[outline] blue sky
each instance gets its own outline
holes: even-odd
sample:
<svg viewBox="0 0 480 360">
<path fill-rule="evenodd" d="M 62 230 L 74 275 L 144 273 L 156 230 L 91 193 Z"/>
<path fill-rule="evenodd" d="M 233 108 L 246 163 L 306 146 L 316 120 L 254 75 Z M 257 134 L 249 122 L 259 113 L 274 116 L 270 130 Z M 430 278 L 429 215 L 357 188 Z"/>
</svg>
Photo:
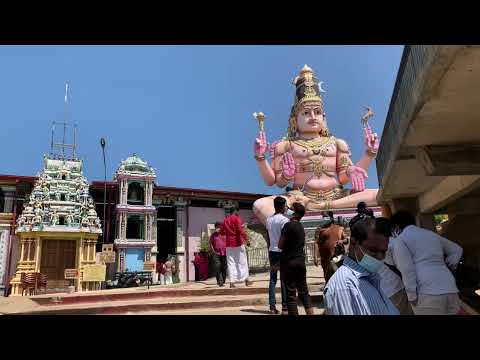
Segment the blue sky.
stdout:
<svg viewBox="0 0 480 360">
<path fill-rule="evenodd" d="M 0 46 L 0 141 L 2 148 L 0 159 L 0 174 L 34 175 L 42 169 L 42 155 L 50 150 L 51 121 L 64 119 L 64 84 L 67 80 L 71 86 L 70 119 L 78 124 L 78 151 L 84 162 L 85 174 L 90 181 L 103 179 L 103 163 L 99 139 L 105 136 L 107 140 L 107 178 L 111 179 L 120 160 L 135 152 L 157 169 L 157 185 L 275 194 L 282 190 L 265 186 L 258 172 L 252 151 L 258 126 L 252 116 L 253 111 L 264 111 L 268 117 L 265 123 L 268 141 L 272 142 L 286 133 L 289 112 L 294 96 L 293 79 L 304 64 L 311 66 L 324 84 L 324 98 L 329 128 L 335 136 L 345 139 L 350 145 L 355 163 L 363 153 L 362 130 L 360 120 L 364 105 L 372 106 L 376 115 L 370 122 L 381 135 L 400 60 L 403 46 Z M 376 169 L 371 165 L 367 187 L 378 187 Z"/>
</svg>

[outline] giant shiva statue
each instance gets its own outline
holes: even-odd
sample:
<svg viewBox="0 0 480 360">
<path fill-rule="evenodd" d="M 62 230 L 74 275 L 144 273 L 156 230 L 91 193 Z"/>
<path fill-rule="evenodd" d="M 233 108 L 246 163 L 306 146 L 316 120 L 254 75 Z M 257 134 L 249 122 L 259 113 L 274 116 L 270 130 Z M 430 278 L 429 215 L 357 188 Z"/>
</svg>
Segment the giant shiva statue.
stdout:
<svg viewBox="0 0 480 360">
<path fill-rule="evenodd" d="M 369 110 L 362 119 L 364 126 L 365 153 L 356 164 L 352 164 L 349 146 L 344 140 L 334 137 L 328 130 L 325 112 L 318 81 L 312 69 L 305 65 L 293 82 L 296 88 L 296 94 L 289 120 L 288 135 L 281 140 L 268 145 L 263 123 L 265 117 L 263 113 L 253 114 L 259 122 L 259 134 L 254 143 L 255 158 L 261 175 L 265 183 L 270 186 L 276 185 L 283 189 L 289 185 L 294 189 L 282 195 L 290 206 L 295 202 L 301 202 L 308 211 L 320 211 L 345 208 L 353 208 L 362 200 L 370 206 L 376 204 L 377 189 L 365 189 L 365 181 L 368 167 L 375 158 L 379 144 L 377 134 L 373 132 L 367 119 L 374 114 Z M 253 209 L 255 214 L 263 224 L 274 212 L 273 203 L 274 196 L 258 199 L 254 204 Z M 352 189 L 346 189 L 342 186 L 350 181 Z M 270 153 L 271 163 L 265 158 Z"/>
</svg>

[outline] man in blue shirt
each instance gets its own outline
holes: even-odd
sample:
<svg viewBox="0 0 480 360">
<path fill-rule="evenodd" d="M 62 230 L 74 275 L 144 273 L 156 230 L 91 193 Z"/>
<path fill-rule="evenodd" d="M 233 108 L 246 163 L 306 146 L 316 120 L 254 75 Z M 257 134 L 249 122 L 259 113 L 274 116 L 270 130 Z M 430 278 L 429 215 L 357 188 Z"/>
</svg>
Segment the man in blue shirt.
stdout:
<svg viewBox="0 0 480 360">
<path fill-rule="evenodd" d="M 373 217 L 367 217 L 357 221 L 352 227 L 351 236 L 351 242 L 348 256 L 346 256 L 342 266 L 333 275 L 325 287 L 324 294 L 327 315 L 399 315 L 398 310 L 380 288 L 380 276 L 377 272 L 382 269 L 383 263 L 388 246 L 388 236 L 385 232 L 384 224 L 380 225 Z"/>
</svg>

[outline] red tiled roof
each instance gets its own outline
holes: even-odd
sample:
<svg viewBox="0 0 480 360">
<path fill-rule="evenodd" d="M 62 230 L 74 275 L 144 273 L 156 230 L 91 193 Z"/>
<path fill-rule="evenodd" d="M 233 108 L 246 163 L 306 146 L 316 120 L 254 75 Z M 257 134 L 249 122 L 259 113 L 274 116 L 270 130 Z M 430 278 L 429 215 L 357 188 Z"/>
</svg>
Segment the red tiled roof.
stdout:
<svg viewBox="0 0 480 360">
<path fill-rule="evenodd" d="M 167 194 L 180 196 L 216 198 L 220 197 L 235 200 L 255 200 L 259 198 L 269 196 L 265 194 L 261 194 L 215 190 L 192 188 L 185 188 L 162 186 L 154 186 L 154 193 L 159 194 Z M 14 175 L 0 174 L 0 181 L 10 181 L 14 182 L 17 180 L 22 181 L 33 182 L 38 178 L 31 176 L 24 176 Z M 92 181 L 91 186 L 96 189 L 103 189 L 105 182 L 103 181 Z M 107 187 L 117 187 L 118 183 L 115 181 L 106 181 Z"/>
<path fill-rule="evenodd" d="M 0 181 L 12 181 L 12 183 L 18 180 L 19 181 L 25 181 L 34 183 L 33 182 L 38 178 L 35 176 L 24 176 L 16 175 L 0 174 Z"/>
</svg>

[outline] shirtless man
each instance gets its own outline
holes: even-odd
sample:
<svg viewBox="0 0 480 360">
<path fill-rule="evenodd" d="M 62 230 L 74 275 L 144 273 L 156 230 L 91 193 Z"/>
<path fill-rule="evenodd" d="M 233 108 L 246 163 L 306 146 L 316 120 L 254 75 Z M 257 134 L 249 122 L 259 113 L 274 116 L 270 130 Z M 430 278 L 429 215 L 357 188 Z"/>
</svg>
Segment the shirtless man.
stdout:
<svg viewBox="0 0 480 360">
<path fill-rule="evenodd" d="M 295 102 L 291 112 L 287 137 L 268 146 L 265 132 L 261 130 L 254 144 L 255 156 L 260 173 L 265 183 L 270 186 L 276 185 L 283 188 L 292 183 L 293 190 L 283 195 L 286 199 L 289 207 L 295 202 L 301 202 L 309 210 L 326 210 L 338 208 L 353 208 L 358 202 L 363 201 L 370 205 L 375 205 L 377 190 L 373 189 L 365 189 L 365 181 L 368 167 L 375 157 L 378 149 L 378 137 L 367 124 L 364 129 L 365 153 L 359 161 L 354 165 L 350 158 L 350 151 L 346 142 L 331 135 L 328 130 L 323 103 L 321 98 L 317 80 L 314 76 L 313 70 L 305 65 L 295 80 L 296 92 Z M 254 211 L 257 217 L 264 223 L 268 217 L 274 213 L 273 200 L 274 196 L 258 199 L 254 204 Z M 347 190 L 342 187 L 350 181 L 352 184 L 352 190 Z M 271 164 L 266 159 L 266 154 L 270 148 Z"/>
</svg>

